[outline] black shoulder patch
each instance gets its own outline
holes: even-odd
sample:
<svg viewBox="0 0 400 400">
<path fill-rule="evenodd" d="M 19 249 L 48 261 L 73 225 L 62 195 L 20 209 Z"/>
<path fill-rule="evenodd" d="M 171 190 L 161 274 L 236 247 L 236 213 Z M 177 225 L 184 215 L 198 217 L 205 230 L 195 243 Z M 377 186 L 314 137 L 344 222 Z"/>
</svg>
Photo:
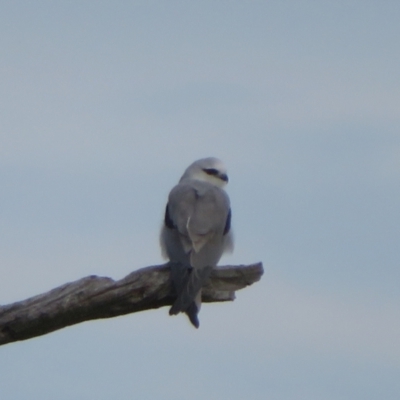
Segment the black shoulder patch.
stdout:
<svg viewBox="0 0 400 400">
<path fill-rule="evenodd" d="M 230 231 L 231 225 L 231 209 L 229 209 L 229 211 L 226 221 L 224 230 L 223 234 L 225 235 Z"/>
<path fill-rule="evenodd" d="M 167 228 L 171 229 L 175 229 L 175 226 L 171 218 L 170 217 L 169 213 L 168 204 L 166 206 L 165 212 L 164 223 Z"/>
</svg>

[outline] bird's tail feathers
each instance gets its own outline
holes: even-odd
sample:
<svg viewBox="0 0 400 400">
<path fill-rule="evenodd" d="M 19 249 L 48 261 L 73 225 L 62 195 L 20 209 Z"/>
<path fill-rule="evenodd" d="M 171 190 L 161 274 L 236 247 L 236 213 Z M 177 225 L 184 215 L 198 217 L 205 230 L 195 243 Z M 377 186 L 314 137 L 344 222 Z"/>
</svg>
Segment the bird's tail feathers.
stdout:
<svg viewBox="0 0 400 400">
<path fill-rule="evenodd" d="M 191 268 L 184 264 L 183 263 L 175 262 L 174 263 L 170 262 L 171 270 L 171 278 L 174 290 L 175 290 L 177 297 L 181 293 L 188 279 L 189 273 Z"/>
<path fill-rule="evenodd" d="M 197 316 L 199 309 L 199 305 L 196 304 L 195 300 L 201 289 L 208 279 L 212 271 L 213 267 L 204 267 L 190 270 L 186 270 L 187 272 L 181 275 L 174 280 L 174 276 L 173 276 L 173 280 L 178 296 L 169 312 L 170 315 L 175 315 L 181 312 L 186 312 L 193 325 L 198 327 L 198 320 Z M 172 275 L 180 275 L 177 273 Z"/>
<path fill-rule="evenodd" d="M 185 313 L 186 313 L 190 321 L 194 327 L 199 328 L 199 323 L 198 314 L 199 310 L 195 302 L 193 301 L 188 308 Z"/>
</svg>

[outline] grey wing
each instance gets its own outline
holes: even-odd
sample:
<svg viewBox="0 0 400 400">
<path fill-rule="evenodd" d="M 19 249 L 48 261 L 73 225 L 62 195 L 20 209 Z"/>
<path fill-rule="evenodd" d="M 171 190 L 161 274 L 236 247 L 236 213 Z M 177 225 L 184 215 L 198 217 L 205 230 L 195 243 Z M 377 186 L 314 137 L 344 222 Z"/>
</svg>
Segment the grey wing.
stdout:
<svg viewBox="0 0 400 400">
<path fill-rule="evenodd" d="M 200 190 L 195 209 L 188 225 L 188 231 L 193 247 L 191 254 L 191 265 L 195 268 L 202 268 L 208 266 L 215 267 L 226 248 L 226 236 L 230 230 L 230 205 L 228 196 L 224 191 L 214 186 L 207 187 L 204 191 Z"/>
<path fill-rule="evenodd" d="M 190 239 L 187 232 L 186 226 L 186 222 L 193 213 L 193 209 L 195 202 L 195 195 L 192 189 L 186 185 L 178 185 L 171 190 L 165 211 L 164 224 L 161 233 L 161 244 L 163 253 L 170 261 L 183 264 L 187 267 L 190 267 L 190 256 L 191 246 Z"/>
<path fill-rule="evenodd" d="M 227 238 L 230 234 L 230 223 L 231 215 L 229 199 L 225 191 L 206 183 L 194 181 L 188 183 L 180 184 L 173 188 L 170 194 L 165 213 L 164 226 L 162 231 L 161 240 L 167 256 L 171 261 L 188 263 L 187 255 L 191 254 L 189 265 L 196 268 L 208 265 L 216 266 L 223 252 L 229 244 Z"/>
</svg>

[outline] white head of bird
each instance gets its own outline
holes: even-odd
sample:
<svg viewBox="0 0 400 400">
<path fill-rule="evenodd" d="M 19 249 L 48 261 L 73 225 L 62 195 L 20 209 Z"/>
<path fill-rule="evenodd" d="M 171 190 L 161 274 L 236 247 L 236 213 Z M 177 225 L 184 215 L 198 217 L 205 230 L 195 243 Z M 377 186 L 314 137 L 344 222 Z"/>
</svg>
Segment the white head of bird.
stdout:
<svg viewBox="0 0 400 400">
<path fill-rule="evenodd" d="M 201 181 L 207 182 L 215 186 L 222 188 L 228 183 L 228 179 L 227 170 L 225 166 L 222 161 L 217 158 L 213 157 L 209 157 L 207 158 L 199 159 L 191 164 L 185 171 L 180 180 L 180 182 L 186 179 L 200 180 Z"/>
</svg>

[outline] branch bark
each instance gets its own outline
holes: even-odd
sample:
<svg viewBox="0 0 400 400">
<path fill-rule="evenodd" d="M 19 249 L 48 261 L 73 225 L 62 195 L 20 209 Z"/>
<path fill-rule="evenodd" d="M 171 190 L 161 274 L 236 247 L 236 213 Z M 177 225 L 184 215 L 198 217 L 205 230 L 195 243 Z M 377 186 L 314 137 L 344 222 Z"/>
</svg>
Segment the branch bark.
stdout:
<svg viewBox="0 0 400 400">
<path fill-rule="evenodd" d="M 172 305 L 175 295 L 170 280 L 170 263 L 143 268 L 131 273 L 121 280 L 116 281 L 107 277 L 89 276 L 70 283 L 65 284 L 48 292 L 22 301 L 0 307 L 0 346 L 15 341 L 24 340 L 49 333 L 59 329 L 85 321 L 104 318 L 109 318 L 130 313 Z M 235 297 L 235 291 L 243 288 L 259 280 L 263 273 L 262 262 L 250 265 L 228 266 L 215 268 L 212 273 L 208 284 L 203 288 L 202 297 L 202 302 L 211 302 L 232 301 Z"/>
</svg>

